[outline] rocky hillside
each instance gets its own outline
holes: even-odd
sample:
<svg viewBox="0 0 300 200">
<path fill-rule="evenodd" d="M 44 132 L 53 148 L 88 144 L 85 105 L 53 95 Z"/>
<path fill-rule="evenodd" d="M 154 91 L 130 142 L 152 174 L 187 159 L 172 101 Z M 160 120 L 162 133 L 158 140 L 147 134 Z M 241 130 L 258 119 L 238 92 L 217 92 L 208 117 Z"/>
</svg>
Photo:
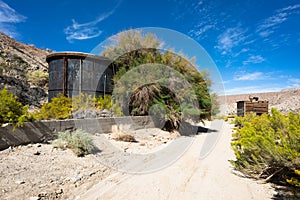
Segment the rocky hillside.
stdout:
<svg viewBox="0 0 300 200">
<path fill-rule="evenodd" d="M 6 88 L 17 96 L 19 101 L 23 103 L 24 105 L 27 104 L 32 108 L 40 107 L 42 102 L 47 101 L 48 68 L 46 60 L 46 56 L 50 51 L 37 48 L 32 45 L 25 44 L 18 42 L 4 34 L 0 32 L 0 89 Z"/>
<path fill-rule="evenodd" d="M 283 90 L 279 92 L 272 92 L 264 93 L 250 94 L 257 97 L 259 97 L 259 100 L 268 101 L 269 101 L 269 109 L 273 107 L 277 108 L 278 110 L 283 112 L 285 113 L 291 111 L 295 111 L 300 112 L 300 88 L 296 88 L 292 89 L 289 89 Z M 249 94 L 243 94 L 239 95 L 230 95 L 226 96 L 226 103 L 227 109 L 226 114 L 236 114 L 236 102 L 239 101 L 245 101 L 249 100 Z"/>
</svg>

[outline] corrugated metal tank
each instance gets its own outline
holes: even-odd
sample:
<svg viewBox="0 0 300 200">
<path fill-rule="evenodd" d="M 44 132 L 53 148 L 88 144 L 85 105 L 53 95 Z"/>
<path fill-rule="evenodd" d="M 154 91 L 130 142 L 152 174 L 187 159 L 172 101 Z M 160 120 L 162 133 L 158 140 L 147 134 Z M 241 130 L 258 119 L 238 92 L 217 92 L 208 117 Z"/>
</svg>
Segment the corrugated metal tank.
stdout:
<svg viewBox="0 0 300 200">
<path fill-rule="evenodd" d="M 51 99 L 59 94 L 62 94 L 71 97 L 80 93 L 89 94 L 98 96 L 106 94 L 111 94 L 113 89 L 113 83 L 112 78 L 115 73 L 115 69 L 113 65 L 112 66 L 112 61 L 105 57 L 97 56 L 83 53 L 71 52 L 62 52 L 58 53 L 53 53 L 48 55 L 46 59 L 48 63 L 49 67 L 49 90 L 48 88 L 49 95 L 48 100 L 51 101 Z"/>
</svg>

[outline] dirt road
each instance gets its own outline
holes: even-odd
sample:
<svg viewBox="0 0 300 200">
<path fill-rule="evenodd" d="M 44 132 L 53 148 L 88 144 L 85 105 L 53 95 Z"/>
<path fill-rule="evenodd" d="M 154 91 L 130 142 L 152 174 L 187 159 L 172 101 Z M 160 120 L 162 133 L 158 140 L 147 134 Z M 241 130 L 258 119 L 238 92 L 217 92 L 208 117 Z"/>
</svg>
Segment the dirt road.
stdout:
<svg viewBox="0 0 300 200">
<path fill-rule="evenodd" d="M 230 200 L 235 199 L 271 199 L 275 191 L 267 184 L 260 184 L 253 180 L 241 177 L 233 173 L 233 170 L 228 160 L 234 159 L 234 154 L 230 147 L 232 125 L 224 122 L 221 127 L 217 128 L 217 132 L 197 135 L 189 148 L 180 159 L 168 167 L 153 173 L 135 175 L 118 172 L 113 174 L 100 182 L 80 197 L 80 199 L 162 199 L 226 199 Z M 218 141 L 210 153 L 204 158 L 200 159 L 200 152 L 204 144 L 207 140 L 208 134 L 214 134 L 218 137 Z"/>
</svg>

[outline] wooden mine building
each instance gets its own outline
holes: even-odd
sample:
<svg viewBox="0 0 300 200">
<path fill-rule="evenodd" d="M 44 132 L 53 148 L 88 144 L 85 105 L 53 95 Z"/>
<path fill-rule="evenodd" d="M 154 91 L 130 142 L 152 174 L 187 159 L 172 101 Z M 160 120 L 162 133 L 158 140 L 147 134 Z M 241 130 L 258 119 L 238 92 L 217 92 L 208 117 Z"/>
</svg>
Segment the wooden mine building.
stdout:
<svg viewBox="0 0 300 200">
<path fill-rule="evenodd" d="M 256 113 L 257 115 L 268 114 L 268 101 L 258 101 L 258 97 L 253 97 L 251 94 L 249 97 L 250 100 L 248 101 L 238 101 L 237 104 L 237 115 L 240 116 L 244 116 L 249 113 L 252 112 Z"/>
</svg>

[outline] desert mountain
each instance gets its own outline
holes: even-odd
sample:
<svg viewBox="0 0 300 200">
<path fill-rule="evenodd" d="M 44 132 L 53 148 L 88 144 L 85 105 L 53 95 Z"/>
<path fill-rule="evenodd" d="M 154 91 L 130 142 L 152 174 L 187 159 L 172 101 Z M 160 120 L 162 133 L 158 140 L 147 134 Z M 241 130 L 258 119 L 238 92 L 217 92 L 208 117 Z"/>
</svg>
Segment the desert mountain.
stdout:
<svg viewBox="0 0 300 200">
<path fill-rule="evenodd" d="M 24 44 L 16 41 L 3 33 L 0 33 L 0 89 L 6 87 L 9 91 L 14 93 L 18 98 L 18 100 L 24 104 L 28 104 L 32 108 L 40 107 L 42 102 L 46 102 L 47 98 L 48 70 L 48 66 L 46 60 L 46 56 L 50 51 L 37 48 L 34 45 Z"/>
<path fill-rule="evenodd" d="M 300 88 L 295 88 L 291 89 L 287 89 L 277 92 L 270 92 L 264 93 L 250 94 L 257 97 L 259 97 L 259 100 L 264 101 L 268 101 L 269 103 L 269 110 L 273 107 L 285 113 L 292 111 L 300 112 Z M 245 101 L 249 100 L 249 94 L 241 94 L 239 95 L 230 95 L 226 96 L 226 103 L 227 109 L 226 114 L 236 114 L 237 101 Z"/>
</svg>

